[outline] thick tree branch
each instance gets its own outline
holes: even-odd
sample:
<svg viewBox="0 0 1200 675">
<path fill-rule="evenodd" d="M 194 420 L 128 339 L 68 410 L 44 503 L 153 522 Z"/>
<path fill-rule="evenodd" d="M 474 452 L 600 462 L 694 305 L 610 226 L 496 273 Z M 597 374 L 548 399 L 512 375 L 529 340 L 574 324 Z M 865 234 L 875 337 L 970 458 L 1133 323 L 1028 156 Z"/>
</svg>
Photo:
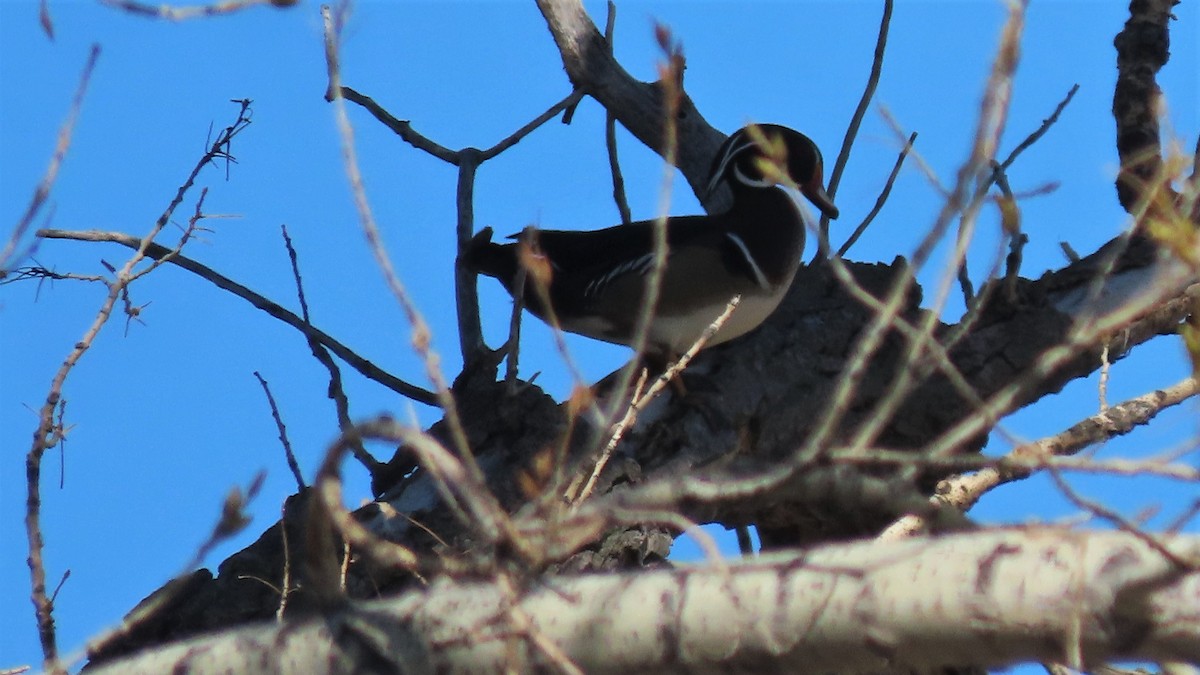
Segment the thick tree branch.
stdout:
<svg viewBox="0 0 1200 675">
<path fill-rule="evenodd" d="M 1118 77 L 1113 100 L 1113 113 L 1116 124 L 1116 143 L 1122 166 L 1116 182 L 1118 197 L 1125 210 L 1133 214 L 1147 187 L 1155 184 L 1162 167 L 1162 156 L 1159 134 L 1160 92 L 1155 75 L 1168 61 L 1170 39 L 1168 23 L 1172 16 L 1171 11 L 1179 0 L 1131 0 L 1130 17 L 1114 41 L 1117 52 Z"/>
<path fill-rule="evenodd" d="M 1113 659 L 1200 662 L 1200 571 L 1178 568 L 1142 540 L 1124 533 L 1087 533 L 1055 528 L 1034 528 L 887 543 L 866 542 L 695 568 L 554 578 L 510 594 L 503 583 L 442 581 L 391 600 L 355 603 L 305 622 L 253 626 L 158 649 L 92 670 L 96 675 L 177 672 L 191 673 L 269 671 L 282 673 L 547 671 L 565 660 L 586 673 L 625 673 L 925 671 L 949 667 L 1000 667 L 1027 661 L 1063 662 L 1078 670 Z M 1200 538 L 1176 537 L 1161 541 L 1177 558 L 1200 559 Z M 516 615 L 529 623 L 514 633 Z"/>
<path fill-rule="evenodd" d="M 537 0 L 538 5 L 562 57 L 565 70 L 573 85 L 595 99 L 639 140 L 661 155 L 667 146 L 662 121 L 666 112 L 664 90 L 661 82 L 649 83 L 636 80 L 616 60 L 607 42 L 578 0 Z M 676 114 L 676 129 L 678 148 L 674 161 L 696 194 L 703 197 L 711 160 L 725 135 L 709 125 L 686 93 L 682 93 Z M 722 195 L 704 205 L 707 210 L 719 210 L 726 196 Z"/>
</svg>

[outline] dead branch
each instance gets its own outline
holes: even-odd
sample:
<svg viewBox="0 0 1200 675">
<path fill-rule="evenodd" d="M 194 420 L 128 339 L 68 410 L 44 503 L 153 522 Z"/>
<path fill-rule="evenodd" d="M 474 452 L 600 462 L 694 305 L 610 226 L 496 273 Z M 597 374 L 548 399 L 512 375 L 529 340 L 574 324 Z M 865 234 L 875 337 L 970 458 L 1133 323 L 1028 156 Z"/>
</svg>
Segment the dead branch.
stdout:
<svg viewBox="0 0 1200 675">
<path fill-rule="evenodd" d="M 931 505 L 939 508 L 945 504 L 965 513 L 987 492 L 1002 484 L 1027 478 L 1042 466 L 1052 466 L 1061 470 L 1065 465 L 1051 463 L 1049 458 L 1073 455 L 1084 449 L 1131 431 L 1137 426 L 1147 424 L 1161 411 L 1184 401 L 1200 392 L 1200 383 L 1192 377 L 1173 386 L 1126 401 L 1078 423 L 1058 434 L 1015 448 L 995 467 L 985 468 L 975 473 L 951 477 L 939 485 L 937 494 L 930 499 Z M 926 523 L 921 516 L 907 515 L 882 532 L 881 538 L 909 536 L 922 530 Z"/>
<path fill-rule="evenodd" d="M 22 256 L 16 253 L 22 239 L 46 202 L 70 145 L 74 127 L 79 115 L 90 78 L 100 55 L 100 45 L 93 45 L 83 71 L 67 117 L 60 128 L 55 148 L 45 174 L 35 189 L 29 205 L 14 229 L 8 241 L 0 252 L 0 279 L 3 279 Z M 48 18 L 43 5 L 43 16 Z"/>
<path fill-rule="evenodd" d="M 434 406 L 438 404 L 436 396 L 431 392 L 406 382 L 382 370 L 321 330 L 308 324 L 300 317 L 270 300 L 204 265 L 182 255 L 177 254 L 169 257 L 169 262 L 184 269 L 245 300 L 255 307 L 298 330 L 308 338 L 314 340 L 353 367 L 362 375 L 418 402 Z M 37 236 L 47 239 L 66 239 L 82 241 L 111 242 L 138 249 L 144 241 L 134 236 L 115 232 L 51 230 L 38 230 Z M 145 247 L 145 256 L 157 260 L 167 259 L 171 249 L 152 243 Z"/>
</svg>

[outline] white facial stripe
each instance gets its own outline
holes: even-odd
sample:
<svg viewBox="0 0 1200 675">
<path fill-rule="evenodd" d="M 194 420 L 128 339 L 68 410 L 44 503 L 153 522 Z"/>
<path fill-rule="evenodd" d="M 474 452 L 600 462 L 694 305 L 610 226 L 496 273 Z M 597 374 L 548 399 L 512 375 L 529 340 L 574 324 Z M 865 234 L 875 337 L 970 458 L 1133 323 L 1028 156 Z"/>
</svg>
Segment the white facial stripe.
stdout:
<svg viewBox="0 0 1200 675">
<path fill-rule="evenodd" d="M 727 149 L 715 166 L 713 171 L 706 191 L 710 193 L 715 189 L 717 185 L 723 178 L 729 163 L 739 154 L 749 148 L 755 147 L 752 140 L 739 138 L 737 136 L 741 135 L 740 131 L 729 144 Z"/>
<path fill-rule="evenodd" d="M 749 251 L 743 240 L 736 234 L 729 232 L 726 235 L 737 247 L 752 270 L 756 284 L 761 288 L 768 291 L 771 286 L 757 263 Z"/>
<path fill-rule="evenodd" d="M 746 186 L 758 188 L 769 188 L 775 185 L 775 181 L 770 181 L 763 179 L 754 179 L 744 174 L 736 164 L 734 170 L 734 179 Z"/>
</svg>

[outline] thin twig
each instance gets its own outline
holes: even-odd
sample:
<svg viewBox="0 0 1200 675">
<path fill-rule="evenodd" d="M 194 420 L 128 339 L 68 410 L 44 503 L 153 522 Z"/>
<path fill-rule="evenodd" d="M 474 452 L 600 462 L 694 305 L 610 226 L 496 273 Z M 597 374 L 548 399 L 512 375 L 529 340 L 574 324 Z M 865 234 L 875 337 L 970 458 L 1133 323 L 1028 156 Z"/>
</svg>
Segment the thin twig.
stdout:
<svg viewBox="0 0 1200 675">
<path fill-rule="evenodd" d="M 332 101 L 336 122 L 340 137 L 344 168 L 351 186 L 351 192 L 362 230 L 376 263 L 393 295 L 401 307 L 411 327 L 411 344 L 421 359 L 442 409 L 452 442 L 466 469 L 477 483 L 484 483 L 484 475 L 472 452 L 452 393 L 440 367 L 440 357 L 432 347 L 432 334 L 426 321 L 394 268 L 369 202 L 358 161 L 353 129 L 342 96 L 335 96 Z M 324 5 L 322 9 L 330 92 L 340 92 L 340 68 L 338 60 L 338 35 L 335 30 L 330 9 Z"/>
<path fill-rule="evenodd" d="M 611 391 L 612 403 L 604 417 L 603 429 L 608 427 L 622 406 L 635 373 L 640 366 L 647 345 L 649 330 L 656 312 L 668 256 L 667 229 L 677 148 L 677 114 L 683 94 L 682 81 L 684 70 L 684 59 L 680 45 L 675 44 L 668 28 L 657 23 L 654 32 L 666 59 L 658 65 L 659 82 L 662 89 L 664 118 L 663 173 L 660 185 L 657 215 L 652 224 L 652 263 L 645 275 L 643 294 L 629 345 L 633 351 L 632 359 L 619 373 Z"/>
<path fill-rule="evenodd" d="M 283 563 L 279 605 L 276 612 L 276 622 L 282 622 L 284 617 L 291 589 L 291 555 L 287 530 L 288 523 L 286 499 L 280 511 L 281 517 L 279 525 L 283 555 Z"/>
<path fill-rule="evenodd" d="M 519 352 L 522 321 L 522 314 L 524 307 L 525 282 L 529 272 L 524 265 L 518 265 L 517 277 L 514 285 L 513 304 L 510 319 L 508 339 L 505 344 L 507 354 L 505 380 L 511 394 L 515 391 L 519 369 Z"/>
<path fill-rule="evenodd" d="M 990 160 L 1006 120 L 1024 15 L 1024 5 L 1012 4 L 983 99 L 971 155 L 959 170 L 956 185 L 929 234 L 913 256 L 913 264 L 902 271 L 901 283 L 896 287 L 907 289 L 916 280 L 912 273 L 922 265 L 932 251 L 933 236 L 945 230 L 956 213 L 961 219 L 955 247 L 946 269 L 957 270 L 964 266 L 967 249 L 979 210 L 988 194 L 976 186 L 980 171 Z M 947 272 L 942 278 L 918 327 L 919 334 L 928 339 L 911 340 L 900 362 L 908 365 L 891 381 L 890 389 L 856 432 L 853 445 L 864 448 L 872 444 L 901 405 L 907 393 L 931 367 L 920 365 L 929 345 L 936 341 L 934 334 L 951 291 L 954 274 Z M 872 325 L 882 332 L 872 336 L 871 356 L 878 348 L 884 332 L 896 324 L 903 297 L 898 297 L 894 293 Z M 821 429 L 827 434 L 835 428 L 830 425 Z M 820 446 L 809 445 L 810 453 Z M 878 322 L 885 315 L 889 319 L 883 323 Z M 838 386 L 849 385 L 844 379 Z M 995 262 L 999 266 L 999 250 Z"/>
<path fill-rule="evenodd" d="M 585 499 L 590 495 L 611 455 L 627 430 L 633 426 L 639 413 L 665 389 L 667 385 L 685 369 L 696 355 L 730 318 L 741 300 L 741 295 L 732 298 L 721 313 L 708 326 L 686 352 L 657 377 L 645 393 L 641 394 L 643 380 L 639 380 L 629 405 L 623 418 L 611 428 L 608 440 L 586 484 L 579 495 L 568 500 L 576 504 Z"/>
<path fill-rule="evenodd" d="M 956 214 L 975 211 L 983 196 L 970 193 L 981 166 L 994 155 L 995 144 L 1004 123 L 1016 63 L 1017 45 L 1023 21 L 1024 4 L 1017 3 L 1012 5 L 985 93 L 970 155 L 959 170 L 956 183 L 929 232 L 914 251 L 910 264 L 903 269 L 879 311 L 869 325 L 865 327 L 820 417 L 819 423 L 802 448 L 792 456 L 792 466 L 801 466 L 820 453 L 831 438 L 850 406 L 850 402 L 867 366 L 896 320 L 915 281 L 915 272 L 922 268 Z M 931 335 L 940 312 L 935 309 L 928 312 L 921 328 L 922 333 Z M 935 308 L 944 305 L 948 284 L 943 282 L 934 303 Z M 956 269 L 965 250 L 961 239 L 950 264 Z M 859 433 L 859 439 L 869 444 L 873 434 Z M 913 350 L 924 341 L 913 341 Z"/>
<path fill-rule="evenodd" d="M 432 480 L 444 504 L 460 522 L 480 535 L 487 544 L 497 545 L 505 541 L 519 554 L 527 558 L 536 557 L 536 553 L 527 546 L 505 511 L 485 483 L 476 482 L 460 458 L 447 450 L 435 439 L 413 426 L 399 423 L 388 417 L 382 417 L 358 425 L 347 431 L 329 448 L 318 472 L 315 487 L 319 507 L 345 541 L 368 557 L 384 565 L 412 571 L 431 570 L 436 566 L 453 570 L 458 563 L 446 557 L 435 563 L 421 558 L 411 549 L 379 537 L 355 518 L 344 506 L 341 493 L 340 462 L 352 441 L 378 440 L 403 444 L 414 453 Z"/>
<path fill-rule="evenodd" d="M 1049 466 L 1067 472 L 1131 477 L 1136 476 L 1151 476 L 1187 482 L 1200 482 L 1200 469 L 1178 461 L 1175 455 L 1196 453 L 1196 448 L 1168 453 L 1172 458 L 1152 458 L 1141 460 L 1120 459 L 1100 460 L 1089 457 L 1081 457 L 1023 453 L 1017 456 L 1011 452 L 1001 457 L 994 457 L 974 454 L 936 457 L 907 450 L 891 450 L 883 448 L 872 448 L 867 451 L 834 449 L 829 454 L 829 463 L 874 467 L 883 466 L 916 467 L 961 473 L 995 470 L 1006 478 L 1001 482 L 1013 482 Z M 942 483 L 945 492 L 962 489 L 955 476 Z M 1083 449 L 1104 442 L 1103 437 L 1092 441 L 1081 441 Z M 1058 453 L 1059 446 L 1050 441 L 1051 451 Z M 1033 442 L 1019 447 L 1031 447 L 1048 440 Z"/>
<path fill-rule="evenodd" d="M 608 462 L 614 449 L 623 436 L 627 428 L 631 427 L 636 418 L 636 404 L 644 389 L 649 371 L 643 367 L 632 391 L 631 400 L 622 419 L 615 424 L 609 431 L 608 441 L 593 465 L 591 471 L 586 480 L 582 482 L 574 481 L 568 486 L 564 499 L 568 503 L 577 508 L 578 504 L 589 497 Z M 564 457 L 566 452 L 560 452 Z"/>
<path fill-rule="evenodd" d="M 862 429 L 861 442 L 866 446 L 866 439 L 871 438 L 879 431 L 881 422 L 887 422 L 896 405 L 900 404 L 911 385 L 922 380 L 928 373 L 926 369 L 931 366 L 920 362 L 926 359 L 970 405 L 980 407 L 984 406 L 984 401 L 951 358 L 949 351 L 957 341 L 952 339 L 944 341 L 923 327 L 911 323 L 904 317 L 898 315 L 891 321 L 891 327 L 909 342 L 909 355 L 913 360 L 902 360 L 914 373 L 907 384 L 895 381 L 886 398 L 878 403 L 876 409 Z M 859 284 L 842 259 L 835 257 L 829 260 L 829 268 L 840 285 L 852 299 L 878 315 L 886 310 L 886 305 Z M 997 427 L 1003 434 L 1003 428 Z"/>
<path fill-rule="evenodd" d="M 1058 469 L 1085 469 L 1080 464 L 1050 462 L 1049 457 L 1073 455 L 1086 448 L 1148 423 L 1160 412 L 1200 393 L 1200 380 L 1189 378 L 1172 386 L 1123 402 L 1085 420 L 1056 435 L 1015 448 L 999 461 L 997 466 L 984 468 L 974 473 L 945 479 L 938 494 L 930 500 L 934 506 L 947 505 L 961 512 L 967 511 L 986 493 L 1002 484 L 1026 478 L 1039 468 L 1052 466 Z M 881 534 L 882 538 L 908 536 L 924 529 L 927 523 L 924 516 L 909 514 L 894 523 Z M 942 452 L 925 452 L 922 462 L 936 457 L 950 457 Z M 1188 480 L 1187 475 L 1178 475 L 1181 479 Z"/>
<path fill-rule="evenodd" d="M 1094 317 L 1077 317 L 1076 326 L 1061 344 L 1045 351 L 1026 369 L 1021 377 L 991 395 L 975 414 L 961 420 L 927 445 L 927 452 L 937 455 L 954 453 L 960 446 L 992 424 L 1002 412 L 1010 410 L 1024 393 L 1069 361 L 1079 357 L 1081 349 L 1093 346 L 1102 335 L 1117 335 L 1132 323 L 1154 311 L 1163 311 L 1163 302 L 1169 300 L 1177 293 L 1173 290 L 1179 278 L 1173 278 L 1160 279 L 1160 284 L 1106 314 Z"/>
<path fill-rule="evenodd" d="M 1079 89 L 1079 84 L 1074 84 L 1049 117 L 1044 120 L 1041 126 L 1027 137 L 1011 151 L 1006 159 L 1000 163 L 1000 169 L 1007 170 L 1022 152 L 1030 147 L 1044 135 L 1057 121 L 1059 117 Z"/>
<path fill-rule="evenodd" d="M 1041 193 L 1014 194 L 1008 186 L 1005 171 L 1021 153 L 1014 148 L 1004 162 L 997 163 L 992 159 L 992 173 L 976 191 L 976 195 L 981 195 L 994 183 L 998 183 L 1006 199 L 998 200 L 1002 218 L 1002 226 L 1010 237 L 1010 255 L 1005 262 L 1007 267 L 1004 290 L 1008 299 L 1015 302 L 1022 250 L 1027 240 L 1020 232 L 1020 214 L 1016 205 L 1018 197 L 1022 198 Z M 945 349 L 950 349 L 969 333 L 981 316 L 981 309 L 986 307 L 992 294 L 998 286 L 994 284 L 987 284 L 963 317 L 944 338 Z M 1049 118 L 1043 121 L 1042 125 L 1017 146 L 1022 149 L 1029 147 L 1049 129 L 1071 98 L 1069 93 Z M 989 279 L 994 278 L 998 268 L 994 267 L 985 277 Z M 1120 251 L 1114 249 L 1111 260 L 1115 260 Z M 1097 281 L 1101 280 L 1107 273 L 1097 274 Z"/>
<path fill-rule="evenodd" d="M 283 446 L 287 463 L 297 483 L 298 491 L 303 491 L 306 487 L 302 474 L 288 438 L 286 428 L 280 414 L 275 400 L 266 381 L 258 371 L 254 371 L 253 375 L 257 378 L 266 396 L 271 412 L 279 433 L 279 438 Z"/>
<path fill-rule="evenodd" d="M 973 284 L 970 278 L 967 262 L 964 254 L 958 267 L 957 274 L 957 278 L 963 297 L 964 306 L 971 309 L 975 304 L 975 293 Z M 959 241 L 958 246 L 965 250 L 967 243 L 974 231 L 973 229 L 969 230 L 963 230 L 959 231 Z"/>
<path fill-rule="evenodd" d="M 247 120 L 248 103 L 243 103 L 236 122 L 225 130 L 196 164 L 160 217 L 155 222 L 134 253 L 115 274 L 115 278 L 108 286 L 108 293 L 91 324 L 59 367 L 52 381 L 44 403 L 39 411 L 39 424 L 33 436 L 33 442 L 26 459 L 27 496 L 26 507 L 26 529 L 30 552 L 27 559 L 31 575 L 32 597 L 47 671 L 57 673 L 63 670 L 58 658 L 52 610 L 54 604 L 45 596 L 45 574 L 42 552 L 44 545 L 40 525 L 40 462 L 45 451 L 60 442 L 63 432 L 62 421 L 56 424 L 54 414 L 60 400 L 67 377 L 90 347 L 111 315 L 126 286 L 138 276 L 133 270 L 145 259 L 145 251 L 166 225 L 204 167 L 218 157 L 229 157 L 229 143 Z M 178 248 L 165 254 L 171 256 L 178 254 Z"/>
<path fill-rule="evenodd" d="M 352 426 L 349 408 L 349 401 L 344 389 L 341 371 L 337 364 L 330 355 L 328 350 L 310 335 L 306 335 L 306 341 L 313 355 L 325 368 L 329 374 L 329 384 L 326 395 L 335 402 L 335 410 L 338 422 L 338 428 L 344 431 Z M 311 320 L 304 291 L 302 277 L 299 266 L 298 256 L 285 225 L 280 228 L 288 253 L 304 322 L 307 328 L 312 328 Z M 355 457 L 367 470 L 372 476 L 376 475 L 381 465 L 360 443 L 352 443 L 351 449 Z"/>
<path fill-rule="evenodd" d="M 46 171 L 34 192 L 24 214 L 15 227 L 9 240 L 0 254 L 0 278 L 6 276 L 11 264 L 15 264 L 18 257 L 16 252 L 22 238 L 31 226 L 38 213 L 46 202 L 71 143 L 74 127 L 79 116 L 86 91 L 100 54 L 100 46 L 94 43 L 82 71 L 67 117 L 59 129 L 55 148 Z"/>
<path fill-rule="evenodd" d="M 613 195 L 622 223 L 628 225 L 632 220 L 631 212 L 626 195 L 624 181 L 617 154 L 616 117 L 614 113 L 606 108 L 605 138 L 613 187 Z M 613 55 L 615 22 L 617 9 L 613 0 L 607 0 L 607 16 L 604 36 L 609 54 Z"/>
<path fill-rule="evenodd" d="M 1200 513 L 1200 499 L 1197 499 L 1163 530 L 1169 534 L 1177 534 L 1194 518 Z"/>
<path fill-rule="evenodd" d="M 328 349 L 364 376 L 400 394 L 427 405 L 438 406 L 438 400 L 434 393 L 406 382 L 382 370 L 324 332 L 307 324 L 302 318 L 261 295 L 203 265 L 179 254 L 170 257 L 170 262 L 247 301 L 252 305 L 273 317 L 291 326 Z M 141 246 L 143 240 L 123 233 L 92 231 L 38 230 L 37 236 L 49 239 L 68 239 L 81 241 L 110 242 L 137 249 Z M 149 244 L 144 251 L 145 256 L 156 259 L 167 258 L 171 251 L 165 247 L 157 244 Z"/>
<path fill-rule="evenodd" d="M 301 316 L 306 324 L 311 325 L 311 319 L 299 267 L 298 255 L 285 225 L 281 225 L 281 232 L 289 258 L 297 291 L 297 296 L 301 311 Z"/>
<path fill-rule="evenodd" d="M 251 518 L 246 511 L 246 507 L 257 497 L 266 478 L 266 471 L 260 471 L 251 480 L 245 491 L 235 486 L 227 494 L 222 504 L 221 514 L 210 535 L 198 548 L 192 559 L 184 566 L 184 570 L 192 570 L 201 566 L 204 560 L 214 547 L 240 532 L 251 522 Z"/>
<path fill-rule="evenodd" d="M 1009 240 L 1009 253 L 1005 262 L 1005 273 L 1003 282 L 1004 296 L 1009 303 L 1017 302 L 1017 285 L 1023 257 L 1023 248 L 1028 242 L 1028 237 L 1021 230 L 1020 212 L 1003 165 L 995 162 L 995 166 L 992 178 L 1001 192 L 1001 197 L 996 200 L 1000 211 L 1002 232 Z"/>
<path fill-rule="evenodd" d="M 545 313 L 544 321 L 550 326 L 556 349 L 568 369 L 576 389 L 587 388 L 582 372 L 571 353 L 562 327 L 550 298 L 549 289 L 550 276 L 544 258 L 540 258 L 536 252 L 537 242 L 537 228 L 527 225 L 520 238 L 518 252 L 520 266 L 529 279 L 533 280 L 534 290 Z M 597 428 L 607 428 L 609 419 L 598 408 L 594 397 L 589 397 L 586 408 Z"/>
<path fill-rule="evenodd" d="M 578 103 L 583 98 L 584 94 L 583 90 L 575 89 L 560 101 L 552 105 L 548 109 L 514 132 L 490 147 L 480 151 L 480 161 L 486 161 L 491 159 L 515 145 L 528 135 L 563 111 L 568 109 Z"/>
<path fill-rule="evenodd" d="M 1077 263 L 1081 258 L 1078 253 L 1074 249 L 1068 242 L 1062 241 L 1059 245 L 1069 264 Z"/>
<path fill-rule="evenodd" d="M 846 240 L 837 252 L 837 257 L 843 257 L 853 244 L 857 241 L 881 210 L 887 199 L 905 159 L 912 149 L 918 134 L 914 131 L 909 137 L 907 142 L 900 152 L 895 163 L 875 204 L 872 209 Z"/>
<path fill-rule="evenodd" d="M 845 134 L 842 146 L 830 176 L 827 192 L 831 197 L 835 197 L 843 173 L 848 163 L 850 154 L 863 118 L 879 82 L 886 46 L 894 0 L 885 0 L 870 74 L 862 95 Z M 828 242 L 829 217 L 822 213 L 819 226 L 821 235 L 819 241 Z"/>
<path fill-rule="evenodd" d="M 1118 528 L 1133 535 L 1158 552 L 1173 565 L 1180 570 L 1194 570 L 1200 562 L 1183 558 L 1168 547 L 1157 537 L 1147 531 L 1139 525 L 1097 501 L 1086 498 L 1067 483 L 1056 469 L 1048 467 L 1048 473 L 1058 489 L 1066 498 L 1078 507 L 1089 512 L 1095 517 L 1108 521 Z"/>
<path fill-rule="evenodd" d="M 412 146 L 448 163 L 458 165 L 460 161 L 460 151 L 456 151 L 441 145 L 416 131 L 408 121 L 395 118 L 370 97 L 366 96 L 347 86 L 339 86 L 342 98 L 357 104 L 368 110 L 374 117 Z M 481 163 L 494 157 L 516 144 L 529 134 L 567 108 L 582 99 L 584 92 L 574 89 L 570 94 L 550 107 L 527 124 L 487 149 L 477 150 Z M 332 94 L 327 94 L 327 100 L 332 100 Z"/>
<path fill-rule="evenodd" d="M 540 652 L 564 675 L 584 675 L 584 671 L 574 663 L 563 649 L 551 639 L 537 626 L 528 613 L 518 602 L 518 590 L 510 573 L 504 572 L 497 575 L 496 584 L 504 600 L 505 614 L 507 622 L 515 633 L 526 636 L 529 642 Z M 515 653 L 513 661 L 510 665 L 509 672 L 521 672 L 517 669 L 521 664 L 517 663 Z"/>
<path fill-rule="evenodd" d="M 415 571 L 422 568 L 424 561 L 412 550 L 400 544 L 379 538 L 355 518 L 345 507 L 342 496 L 340 464 L 342 455 L 349 450 L 353 443 L 360 443 L 375 436 L 374 427 L 368 424 L 356 426 L 344 431 L 337 441 L 328 449 L 314 481 L 314 499 L 309 518 L 327 518 L 345 541 L 377 563 L 399 570 Z"/>
<path fill-rule="evenodd" d="M 40 0 L 39 5 L 39 23 L 46 35 L 50 40 L 54 40 L 54 24 L 49 9 L 49 0 Z M 2 269 L 3 265 L 0 265 L 0 269 Z"/>
<path fill-rule="evenodd" d="M 100 0 L 104 5 L 139 15 L 172 21 L 178 21 L 196 18 L 204 18 L 229 14 L 259 5 L 273 5 L 277 7 L 284 7 L 296 4 L 298 0 L 225 0 L 209 5 L 200 5 L 173 7 L 166 4 L 152 4 L 129 0 Z"/>
</svg>

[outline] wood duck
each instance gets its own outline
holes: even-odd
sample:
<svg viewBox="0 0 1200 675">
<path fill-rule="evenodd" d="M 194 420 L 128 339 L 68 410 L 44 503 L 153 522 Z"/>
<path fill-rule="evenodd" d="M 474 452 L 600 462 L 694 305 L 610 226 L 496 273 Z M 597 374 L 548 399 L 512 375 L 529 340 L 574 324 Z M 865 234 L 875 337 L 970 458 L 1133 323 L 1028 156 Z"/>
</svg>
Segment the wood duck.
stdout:
<svg viewBox="0 0 1200 675">
<path fill-rule="evenodd" d="M 794 278 L 803 252 L 807 213 L 797 197 L 803 195 L 825 214 L 836 219 L 839 211 L 823 188 L 823 159 L 815 143 L 803 134 L 779 125 L 761 124 L 742 128 L 723 142 L 711 166 L 706 192 L 710 194 L 724 182 L 732 191 L 732 207 L 717 215 L 681 216 L 667 218 L 668 253 L 657 307 L 647 333 L 647 354 L 665 361 L 688 350 L 736 294 L 741 296 L 740 305 L 706 346 L 723 343 L 755 329 L 776 309 Z M 653 266 L 653 219 L 592 231 L 527 230 L 511 237 L 516 243 L 499 244 L 491 241 L 491 227 L 483 229 L 470 242 L 462 260 L 469 270 L 497 278 L 514 297 L 521 293 L 527 308 L 540 319 L 550 319 L 534 281 L 538 271 L 522 275 L 520 246 L 526 246 L 545 284 L 553 314 L 564 330 L 627 346 L 633 339 L 648 275 Z M 520 278 L 525 278 L 525 289 L 516 288 Z"/>
</svg>

